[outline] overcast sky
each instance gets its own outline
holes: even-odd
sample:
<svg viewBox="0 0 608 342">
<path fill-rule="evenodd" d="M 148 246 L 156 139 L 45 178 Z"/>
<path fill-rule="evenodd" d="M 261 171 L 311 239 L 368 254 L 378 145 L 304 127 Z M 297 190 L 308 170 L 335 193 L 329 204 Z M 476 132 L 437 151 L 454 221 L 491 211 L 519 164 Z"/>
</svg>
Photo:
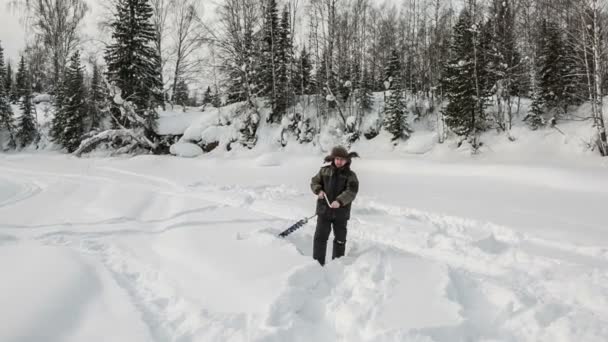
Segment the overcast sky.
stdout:
<svg viewBox="0 0 608 342">
<path fill-rule="evenodd" d="M 8 4 L 10 0 L 0 0 L 0 39 L 4 52 L 6 60 L 11 60 L 13 64 L 17 63 L 19 56 L 19 51 L 23 48 L 24 42 L 24 31 L 22 26 L 19 22 L 19 15 L 13 12 L 8 10 Z"/>
</svg>

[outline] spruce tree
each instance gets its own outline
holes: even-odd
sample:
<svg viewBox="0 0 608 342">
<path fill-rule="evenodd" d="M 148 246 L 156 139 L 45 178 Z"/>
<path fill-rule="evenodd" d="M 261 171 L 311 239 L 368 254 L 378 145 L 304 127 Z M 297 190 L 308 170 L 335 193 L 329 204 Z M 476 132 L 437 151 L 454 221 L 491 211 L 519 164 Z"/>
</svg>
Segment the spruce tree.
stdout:
<svg viewBox="0 0 608 342">
<path fill-rule="evenodd" d="M 268 118 L 269 122 L 277 123 L 280 122 L 279 104 L 277 100 L 280 90 L 278 80 L 278 72 L 280 61 L 279 53 L 280 27 L 279 19 L 276 0 L 267 0 L 264 9 L 264 22 L 262 30 L 261 62 L 260 69 L 260 76 L 261 88 L 260 95 L 265 96 L 269 99 L 269 103 L 271 108 L 271 113 Z"/>
<path fill-rule="evenodd" d="M 411 130 L 407 122 L 407 109 L 404 94 L 403 86 L 401 77 L 402 71 L 398 53 L 393 49 L 391 56 L 385 69 L 385 77 L 390 90 L 390 93 L 386 101 L 384 109 L 384 125 L 386 130 L 393 135 L 392 140 L 396 142 L 400 139 L 406 139 L 411 135 Z"/>
<path fill-rule="evenodd" d="M 15 100 L 20 101 L 22 96 L 27 92 L 28 83 L 27 80 L 26 67 L 25 60 L 23 56 L 21 56 L 18 69 L 16 76 L 15 93 Z"/>
<path fill-rule="evenodd" d="M 11 62 L 7 63 L 5 81 L 5 92 L 7 95 L 8 99 L 12 102 L 17 102 L 14 98 L 15 96 L 13 80 L 13 74 L 12 67 Z"/>
<path fill-rule="evenodd" d="M 13 114 L 12 109 L 10 105 L 9 98 L 4 94 L 1 93 L 6 91 L 4 91 L 4 86 L 0 83 L 0 131 L 5 130 L 9 135 L 9 148 L 16 148 L 15 135 L 15 127 Z"/>
<path fill-rule="evenodd" d="M 537 60 L 538 64 L 539 88 L 540 93 L 547 110 L 558 110 L 565 113 L 569 105 L 578 104 L 579 100 L 577 92 L 580 87 L 581 80 L 579 75 L 583 74 L 576 62 L 575 52 L 573 49 L 573 44 L 568 44 L 566 40 L 561 35 L 559 26 L 554 22 L 550 20 L 543 20 L 541 23 L 539 39 L 539 54 Z"/>
<path fill-rule="evenodd" d="M 174 102 L 179 105 L 184 106 L 188 103 L 189 97 L 189 92 L 188 87 L 185 81 L 181 80 L 177 83 L 174 96 Z"/>
<path fill-rule="evenodd" d="M 6 71 L 4 61 L 4 51 L 0 43 L 0 83 L 4 83 L 2 85 L 2 93 L 0 93 L 0 97 L 2 95 L 6 95 Z"/>
<path fill-rule="evenodd" d="M 14 135 L 15 131 L 13 114 L 12 109 L 10 105 L 9 94 L 5 87 L 6 81 L 5 83 L 6 74 L 4 66 L 4 59 L 3 50 L 0 45 L 0 130 L 4 130 L 8 132 L 9 136 L 9 147 L 12 148 L 16 147 Z"/>
<path fill-rule="evenodd" d="M 225 60 L 228 64 L 224 65 L 224 69 L 228 75 L 227 104 L 245 101 L 256 95 L 260 94 L 263 90 L 263 86 L 260 86 L 260 81 L 256 72 L 258 57 L 254 40 L 253 33 L 250 28 L 243 33 L 244 37 L 242 44 L 238 48 L 234 57 L 237 60 L 229 59 Z"/>
<path fill-rule="evenodd" d="M 155 108 L 163 103 L 163 97 L 159 53 L 154 44 L 158 38 L 151 22 L 153 10 L 148 0 L 117 0 L 116 16 L 111 25 L 113 30 L 112 37 L 114 41 L 105 51 L 105 58 L 108 66 L 107 70 L 108 80 L 120 88 L 122 98 L 131 101 L 136 107 L 135 112 L 146 121 L 144 127 L 148 135 L 153 134 L 158 116 Z M 127 128 L 142 127 L 142 122 L 125 117 L 120 118 L 120 123 Z"/>
<path fill-rule="evenodd" d="M 305 46 L 304 46 L 297 61 L 296 71 L 297 70 L 295 77 L 293 78 L 294 82 L 293 86 L 297 95 L 307 95 L 311 94 L 313 89 L 312 70 L 312 65 L 309 54 Z"/>
<path fill-rule="evenodd" d="M 57 142 L 67 149 L 70 153 L 76 150 L 82 141 L 82 137 L 85 132 L 85 122 L 87 110 L 86 95 L 84 85 L 83 69 L 80 63 L 80 55 L 77 51 L 70 59 L 70 64 L 64 77 L 63 92 L 70 95 L 64 98 L 63 105 L 53 119 L 51 133 L 53 140 Z"/>
<path fill-rule="evenodd" d="M 21 101 L 20 105 L 21 115 L 18 120 L 16 137 L 21 147 L 25 147 L 36 141 L 39 137 L 33 111 L 34 109 L 32 103 L 32 90 L 30 84 L 28 72 L 25 66 L 20 66 L 20 68 L 22 79 L 25 84 L 22 89 Z"/>
<path fill-rule="evenodd" d="M 541 127 L 543 125 L 544 99 L 539 95 L 538 91 L 534 91 L 532 95 L 532 101 L 531 105 L 527 114 L 522 121 L 526 122 L 531 129 L 535 130 Z"/>
<path fill-rule="evenodd" d="M 212 93 L 211 100 L 211 105 L 214 107 L 218 108 L 222 106 L 222 100 L 218 91 L 216 90 Z"/>
<path fill-rule="evenodd" d="M 395 86 L 401 87 L 401 65 L 400 61 L 399 56 L 396 50 L 392 50 L 391 55 L 388 61 L 386 66 L 384 68 L 384 75 L 385 89 L 394 89 L 394 85 Z"/>
<path fill-rule="evenodd" d="M 479 31 L 474 23 L 468 10 L 464 9 L 461 13 L 458 21 L 453 30 L 453 36 L 451 44 L 451 57 L 444 68 L 442 82 L 448 102 L 447 106 L 442 110 L 447 125 L 457 135 L 469 138 L 474 148 L 478 147 L 478 133 L 485 128 L 484 95 L 480 76 L 484 67 L 483 60 L 480 55 Z"/>
<path fill-rule="evenodd" d="M 95 63 L 93 66 L 93 72 L 88 103 L 89 119 L 89 130 L 98 130 L 102 129 L 102 123 L 109 111 L 109 92 L 102 74 L 98 65 Z"/>
<path fill-rule="evenodd" d="M 291 81 L 292 77 L 291 73 L 293 65 L 293 50 L 291 38 L 291 29 L 289 19 L 289 12 L 286 6 L 285 8 L 279 25 L 279 32 L 277 44 L 277 72 L 276 70 L 278 88 L 276 94 L 277 94 L 275 103 L 276 103 L 273 114 L 276 116 L 273 120 L 280 121 L 287 109 L 292 103 L 293 90 Z"/>
<path fill-rule="evenodd" d="M 370 78 L 370 72 L 366 69 L 361 72 L 360 80 L 358 81 L 357 98 L 356 100 L 358 105 L 358 108 L 364 111 L 368 111 L 372 109 L 374 101 L 373 97 L 372 86 L 373 82 Z"/>
<path fill-rule="evenodd" d="M 203 96 L 204 96 L 202 102 L 203 106 L 206 105 L 211 104 L 212 100 L 212 92 L 210 86 L 208 86 Z"/>
</svg>

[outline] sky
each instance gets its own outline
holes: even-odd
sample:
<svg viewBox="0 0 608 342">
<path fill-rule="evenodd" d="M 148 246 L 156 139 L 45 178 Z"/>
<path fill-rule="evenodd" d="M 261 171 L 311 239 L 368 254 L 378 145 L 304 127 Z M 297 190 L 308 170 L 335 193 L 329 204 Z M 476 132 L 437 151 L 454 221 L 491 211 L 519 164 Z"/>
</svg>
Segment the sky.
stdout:
<svg viewBox="0 0 608 342">
<path fill-rule="evenodd" d="M 5 59 L 8 61 L 12 61 L 13 65 L 17 63 L 19 56 L 19 52 L 23 47 L 25 33 L 23 28 L 19 21 L 20 14 L 8 9 L 9 0 L 0 0 L 0 41 L 4 49 Z"/>
</svg>

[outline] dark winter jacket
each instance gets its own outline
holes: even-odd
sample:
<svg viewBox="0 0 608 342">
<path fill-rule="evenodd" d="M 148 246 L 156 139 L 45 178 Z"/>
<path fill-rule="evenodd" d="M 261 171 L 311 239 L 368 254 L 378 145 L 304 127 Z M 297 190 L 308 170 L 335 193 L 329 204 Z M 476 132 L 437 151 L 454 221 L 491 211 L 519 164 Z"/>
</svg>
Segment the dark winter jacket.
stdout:
<svg viewBox="0 0 608 342">
<path fill-rule="evenodd" d="M 317 203 L 316 212 L 318 215 L 340 220 L 341 219 L 346 220 L 350 218 L 351 204 L 357 195 L 359 184 L 355 172 L 350 169 L 350 160 L 344 167 L 338 168 L 333 164 L 322 167 L 318 173 L 311 179 L 311 188 L 314 194 L 318 194 L 322 189 L 326 194 L 330 204 L 335 200 L 340 203 L 340 207 L 335 209 L 329 207 L 325 199 L 318 199 Z"/>
</svg>

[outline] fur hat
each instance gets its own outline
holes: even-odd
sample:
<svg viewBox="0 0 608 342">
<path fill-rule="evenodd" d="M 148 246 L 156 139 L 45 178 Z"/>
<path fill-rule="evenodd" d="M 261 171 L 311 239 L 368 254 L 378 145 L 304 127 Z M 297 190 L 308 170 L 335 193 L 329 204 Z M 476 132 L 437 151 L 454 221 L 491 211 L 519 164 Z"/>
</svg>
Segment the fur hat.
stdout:
<svg viewBox="0 0 608 342">
<path fill-rule="evenodd" d="M 352 158 L 360 157 L 359 156 L 357 152 L 348 152 L 346 148 L 342 146 L 336 146 L 331 150 L 331 154 L 325 157 L 324 160 L 326 162 L 331 162 L 337 157 L 343 158 L 348 160 L 349 164 L 351 162 Z"/>
</svg>

